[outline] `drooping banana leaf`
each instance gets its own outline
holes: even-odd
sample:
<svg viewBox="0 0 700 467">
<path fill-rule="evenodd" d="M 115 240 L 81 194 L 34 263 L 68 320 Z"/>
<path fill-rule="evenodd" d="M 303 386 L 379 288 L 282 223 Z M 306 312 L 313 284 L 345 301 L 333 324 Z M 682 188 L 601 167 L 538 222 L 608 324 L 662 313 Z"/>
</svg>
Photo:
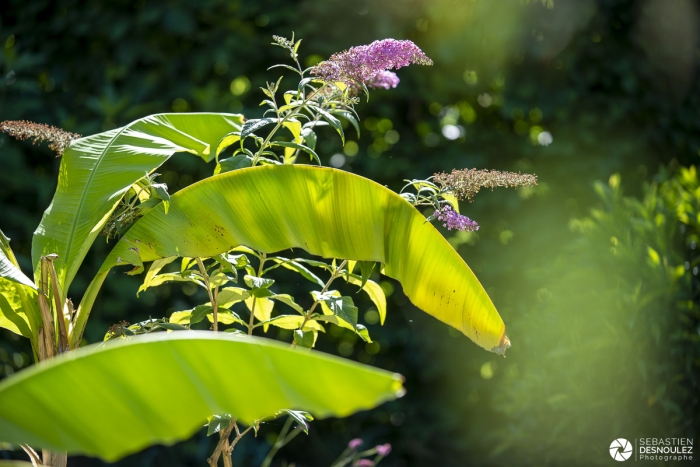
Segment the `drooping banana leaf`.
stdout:
<svg viewBox="0 0 700 467">
<path fill-rule="evenodd" d="M 124 127 L 76 140 L 66 149 L 62 157 L 57 190 L 53 199 L 34 235 L 32 246 L 32 257 L 35 270 L 35 280 L 38 280 L 39 263 L 42 256 L 53 253 L 59 255 L 54 265 L 62 292 L 61 302 L 65 301 L 68 289 L 81 263 L 94 240 L 123 196 L 133 184 L 158 167 L 176 152 L 190 152 L 208 161 L 215 157 L 216 148 L 221 138 L 231 132 L 240 130 L 243 116 L 231 114 L 188 113 L 184 114 L 162 114 L 145 117 Z"/>
<path fill-rule="evenodd" d="M 9 244 L 9 239 L 0 230 L 0 326 L 34 341 L 41 320 L 36 299 L 36 286 L 20 269 Z"/>
<path fill-rule="evenodd" d="M 103 280 L 113 266 L 129 264 L 135 266 L 133 273 L 142 271 L 144 262 L 172 256 L 211 257 L 243 244 L 267 254 L 295 247 L 328 258 L 339 258 L 383 263 L 385 274 L 398 280 L 409 299 L 419 308 L 462 332 L 485 349 L 501 353 L 509 346 L 504 324 L 489 297 L 468 266 L 438 231 L 410 204 L 394 192 L 368 179 L 336 169 L 291 165 L 247 168 L 215 176 L 190 186 L 172 196 L 168 215 L 160 208 L 154 209 L 139 220 L 115 246 L 85 294 L 71 338 L 74 345 L 79 341 L 90 309 Z"/>
<path fill-rule="evenodd" d="M 130 340 L 83 348 L 40 363 L 2 381 L 0 387 L 0 441 L 100 457 L 110 462 L 156 443 L 170 444 L 189 437 L 206 423 L 206 418 L 218 413 L 229 413 L 240 422 L 248 424 L 283 409 L 307 410 L 316 417 L 347 416 L 359 410 L 369 409 L 403 394 L 402 379 L 400 375 L 314 351 L 296 349 L 268 339 L 202 331 L 179 331 L 138 336 Z"/>
</svg>

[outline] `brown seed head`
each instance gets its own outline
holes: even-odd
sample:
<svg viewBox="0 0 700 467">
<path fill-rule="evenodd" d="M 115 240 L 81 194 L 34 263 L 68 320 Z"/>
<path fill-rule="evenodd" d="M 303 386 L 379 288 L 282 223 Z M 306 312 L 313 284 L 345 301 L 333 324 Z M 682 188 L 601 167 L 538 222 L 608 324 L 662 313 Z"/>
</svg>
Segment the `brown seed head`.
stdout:
<svg viewBox="0 0 700 467">
<path fill-rule="evenodd" d="M 443 189 L 451 191 L 461 200 L 467 199 L 471 203 L 475 195 L 479 192 L 481 188 L 511 187 L 515 188 L 520 187 L 537 185 L 537 179 L 536 175 L 490 170 L 463 169 L 461 170 L 454 169 L 451 173 L 439 173 L 434 175 L 434 181 Z"/>
<path fill-rule="evenodd" d="M 79 134 L 68 132 L 53 126 L 26 121 L 4 121 L 0 123 L 0 130 L 21 141 L 27 140 L 31 140 L 32 144 L 39 144 L 45 141 L 49 143 L 49 148 L 56 152 L 60 157 L 72 141 L 81 137 Z"/>
</svg>

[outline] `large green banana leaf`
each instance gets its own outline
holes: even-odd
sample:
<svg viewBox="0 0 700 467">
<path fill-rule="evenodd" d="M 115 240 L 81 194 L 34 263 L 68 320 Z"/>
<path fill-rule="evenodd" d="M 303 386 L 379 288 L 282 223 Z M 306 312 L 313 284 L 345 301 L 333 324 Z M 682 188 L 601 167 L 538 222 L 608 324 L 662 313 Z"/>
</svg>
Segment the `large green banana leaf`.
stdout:
<svg viewBox="0 0 700 467">
<path fill-rule="evenodd" d="M 112 461 L 156 443 L 170 444 L 189 437 L 206 423 L 207 417 L 219 413 L 230 413 L 238 420 L 248 424 L 286 408 L 308 411 L 317 417 L 347 416 L 359 410 L 369 409 L 403 394 L 402 379 L 400 375 L 314 351 L 293 348 L 268 339 L 202 331 L 180 331 L 139 336 L 129 340 L 88 347 L 67 353 L 24 370 L 0 383 L 0 441 L 26 444 L 70 453 L 94 455 Z"/>
<path fill-rule="evenodd" d="M 56 193 L 52 202 L 35 232 L 32 247 L 32 256 L 35 269 L 35 280 L 38 281 L 39 261 L 42 256 L 53 253 L 59 255 L 54 265 L 62 292 L 61 302 L 65 301 L 69 286 L 92 243 L 129 187 L 162 164 L 176 152 L 190 152 L 208 161 L 214 157 L 220 139 L 231 132 L 240 130 L 243 118 L 239 115 L 227 114 L 189 114 L 162 114 L 145 117 L 126 126 L 74 141 L 63 154 Z"/>
<path fill-rule="evenodd" d="M 379 262 L 383 264 L 385 274 L 398 280 L 409 299 L 421 309 L 459 330 L 485 349 L 502 353 L 509 346 L 504 324 L 487 294 L 468 266 L 444 238 L 415 208 L 394 192 L 368 179 L 341 170 L 295 165 L 247 168 L 215 176 L 190 186 L 172 196 L 168 215 L 160 208 L 151 211 L 137 222 L 115 246 L 88 290 L 78 311 L 77 324 L 72 336 L 74 346 L 79 341 L 85 321 L 102 281 L 113 266 L 127 264 L 136 266 L 135 272 L 142 271 L 144 262 L 172 256 L 195 257 L 210 257 L 241 245 L 270 253 L 294 247 L 325 257 Z"/>
<path fill-rule="evenodd" d="M 9 239 L 0 230 L 0 326 L 30 339 L 34 340 L 41 320 L 36 299 L 36 286 L 20 269 L 9 244 Z"/>
</svg>

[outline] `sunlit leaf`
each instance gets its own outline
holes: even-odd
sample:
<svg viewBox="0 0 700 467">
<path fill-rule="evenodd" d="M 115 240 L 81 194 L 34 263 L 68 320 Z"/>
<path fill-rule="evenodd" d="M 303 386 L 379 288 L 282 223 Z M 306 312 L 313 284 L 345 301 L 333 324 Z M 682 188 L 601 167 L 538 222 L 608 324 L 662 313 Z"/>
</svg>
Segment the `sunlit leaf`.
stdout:
<svg viewBox="0 0 700 467">
<path fill-rule="evenodd" d="M 397 194 L 367 179 L 339 170 L 300 165 L 280 166 L 243 169 L 213 177 L 186 188 L 172 196 L 168 215 L 157 207 L 135 223 L 114 248 L 85 294 L 85 311 L 79 310 L 77 329 L 81 329 L 101 284 L 110 269 L 118 264 L 131 264 L 138 273 L 144 262 L 175 255 L 190 257 L 212 257 L 242 244 L 268 254 L 292 248 L 301 248 L 327 258 L 342 258 L 383 264 L 383 273 L 399 280 L 405 294 L 416 306 L 459 330 L 488 350 L 503 352 L 508 346 L 504 324 L 487 294 L 467 265 L 440 233 L 412 206 Z"/>
<path fill-rule="evenodd" d="M 402 395 L 401 376 L 315 351 L 297 349 L 268 339 L 205 331 L 181 331 L 153 333 L 76 350 L 27 369 L 0 382 L 0 400 L 13 402 L 0 404 L 0 439 L 13 444 L 25 443 L 36 447 L 77 454 L 98 456 L 110 462 L 154 444 L 170 445 L 193 435 L 214 414 L 230 414 L 241 423 L 247 424 L 291 407 L 311 413 L 318 418 L 347 416 L 359 410 L 365 410 Z M 176 395 L 181 404 L 164 403 L 164 394 Z"/>
<path fill-rule="evenodd" d="M 183 114 L 159 114 L 143 118 L 123 127 L 73 141 L 62 155 L 57 189 L 52 202 L 35 232 L 32 244 L 32 255 L 35 279 L 39 277 L 39 261 L 41 257 L 50 254 L 57 254 L 58 258 L 53 262 L 63 296 L 60 301 L 64 302 L 71 283 L 87 252 L 109 217 L 127 191 L 138 181 L 153 171 L 177 152 L 187 152 L 197 155 L 206 161 L 213 159 L 218 142 L 225 135 L 240 128 L 243 119 L 239 114 L 187 113 Z"/>
</svg>

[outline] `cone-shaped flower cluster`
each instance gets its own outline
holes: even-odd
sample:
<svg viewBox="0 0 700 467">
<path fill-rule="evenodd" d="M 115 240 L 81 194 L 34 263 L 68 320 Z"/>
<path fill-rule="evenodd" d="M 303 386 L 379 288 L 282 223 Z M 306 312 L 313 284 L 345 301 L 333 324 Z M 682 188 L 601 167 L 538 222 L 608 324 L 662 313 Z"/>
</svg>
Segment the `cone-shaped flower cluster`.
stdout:
<svg viewBox="0 0 700 467">
<path fill-rule="evenodd" d="M 478 223 L 472 220 L 468 217 L 462 215 L 453 210 L 451 206 L 445 205 L 433 213 L 437 218 L 437 219 L 443 222 L 443 226 L 450 230 L 454 229 L 464 231 L 477 231 L 479 227 Z"/>
<path fill-rule="evenodd" d="M 56 152 L 59 157 L 72 141 L 81 137 L 81 135 L 65 131 L 53 126 L 26 121 L 4 121 L 0 123 L 0 130 L 19 140 L 30 140 L 34 144 L 39 144 L 45 141 L 49 142 L 49 148 Z"/>
<path fill-rule="evenodd" d="M 406 40 L 385 39 L 376 41 L 368 45 L 353 47 L 348 50 L 334 54 L 327 60 L 314 67 L 312 74 L 327 82 L 342 82 L 351 87 L 364 85 L 388 89 L 398 84 L 398 77 L 392 73 L 383 73 L 388 70 L 397 69 L 411 64 L 432 65 L 432 61 L 413 42 Z"/>
<path fill-rule="evenodd" d="M 537 178 L 535 175 L 510 172 L 504 172 L 492 170 L 485 170 L 467 169 L 459 170 L 455 169 L 450 174 L 444 173 L 434 174 L 434 181 L 443 189 L 451 191 L 461 200 L 465 199 L 472 202 L 474 197 L 479 191 L 483 187 L 492 189 L 498 187 L 520 187 L 537 185 Z"/>
</svg>

